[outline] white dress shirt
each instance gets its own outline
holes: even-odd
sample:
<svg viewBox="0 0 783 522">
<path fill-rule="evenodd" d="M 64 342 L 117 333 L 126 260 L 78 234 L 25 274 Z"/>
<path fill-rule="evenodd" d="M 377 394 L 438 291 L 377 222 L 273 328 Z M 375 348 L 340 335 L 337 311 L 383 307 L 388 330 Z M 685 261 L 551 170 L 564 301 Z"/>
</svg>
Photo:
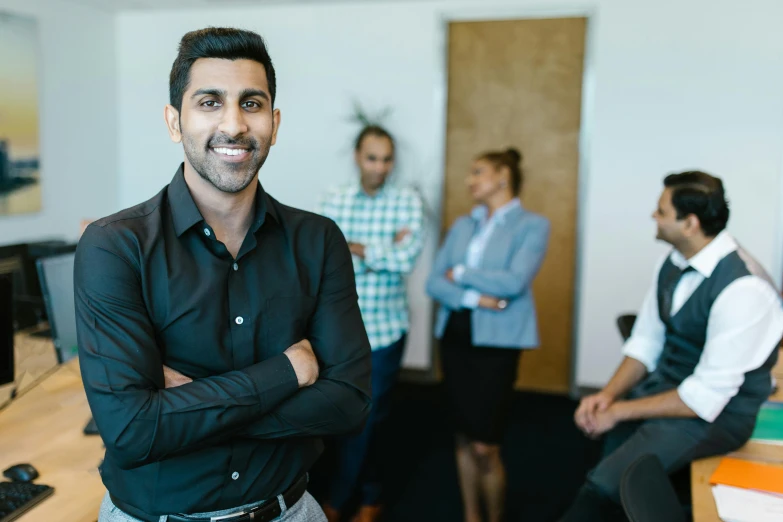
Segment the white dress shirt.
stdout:
<svg viewBox="0 0 783 522">
<path fill-rule="evenodd" d="M 682 401 L 701 418 L 709 422 L 714 421 L 743 384 L 746 373 L 760 367 L 777 347 L 783 335 L 783 305 L 774 285 L 754 260 L 743 256 L 753 275 L 742 277 L 729 284 L 717 297 L 710 311 L 704 349 L 693 374 L 685 379 L 677 389 Z M 661 260 L 657 266 L 652 286 L 646 296 L 635 323 L 631 336 L 623 348 L 623 354 L 642 362 L 650 372 L 655 370 L 664 347 L 666 328 L 660 317 L 657 298 L 659 270 L 668 256 L 681 270 L 690 265 L 694 270 L 684 273 L 673 294 L 671 315 L 675 315 L 704 280 L 710 276 L 718 263 L 727 255 L 739 249 L 740 255 L 744 254 L 732 237 L 724 231 L 688 261 L 676 249 Z"/>
<path fill-rule="evenodd" d="M 486 247 L 491 236 L 497 225 L 502 224 L 505 216 L 511 209 L 521 206 L 519 198 L 515 198 L 496 210 L 490 218 L 485 205 L 475 207 L 471 213 L 473 218 L 480 223 L 478 228 L 469 243 L 467 249 L 465 263 L 454 267 L 453 276 L 456 282 L 460 283 L 466 268 L 479 268 Z M 473 309 L 478 306 L 481 293 L 474 289 L 467 289 L 463 294 L 461 303 L 463 307 Z"/>
</svg>

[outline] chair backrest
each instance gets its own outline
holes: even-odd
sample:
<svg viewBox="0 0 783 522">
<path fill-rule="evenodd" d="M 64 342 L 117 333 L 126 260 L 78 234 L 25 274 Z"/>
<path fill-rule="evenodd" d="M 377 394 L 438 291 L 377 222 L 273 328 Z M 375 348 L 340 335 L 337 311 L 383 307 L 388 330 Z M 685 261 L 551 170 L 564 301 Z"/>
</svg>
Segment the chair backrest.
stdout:
<svg viewBox="0 0 783 522">
<path fill-rule="evenodd" d="M 644 455 L 631 464 L 624 473 L 620 485 L 620 494 L 622 506 L 630 522 L 686 522 L 686 515 L 671 484 L 669 477 L 658 458 L 653 455 Z"/>
<path fill-rule="evenodd" d="M 38 259 L 37 263 L 41 288 L 47 310 L 49 324 L 52 334 L 52 339 L 57 351 L 58 362 L 65 362 L 77 355 L 76 316 L 74 298 L 74 282 L 73 278 L 75 253 L 67 253 Z"/>
<path fill-rule="evenodd" d="M 627 314 L 617 317 L 617 325 L 621 335 L 624 341 L 630 337 L 637 315 L 633 314 Z"/>
</svg>

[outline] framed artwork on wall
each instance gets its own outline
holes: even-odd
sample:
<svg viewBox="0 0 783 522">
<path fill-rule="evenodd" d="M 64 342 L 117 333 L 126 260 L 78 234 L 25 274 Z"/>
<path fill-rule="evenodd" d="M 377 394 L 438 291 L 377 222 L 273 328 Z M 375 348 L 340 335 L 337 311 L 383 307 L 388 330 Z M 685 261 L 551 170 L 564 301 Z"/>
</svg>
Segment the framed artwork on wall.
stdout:
<svg viewBox="0 0 783 522">
<path fill-rule="evenodd" d="M 38 94 L 37 74 L 38 70 L 38 36 L 37 23 L 34 18 L 0 11 L 0 94 L 0 171 L 0 216 L 38 212 L 42 207 L 40 180 Z"/>
</svg>

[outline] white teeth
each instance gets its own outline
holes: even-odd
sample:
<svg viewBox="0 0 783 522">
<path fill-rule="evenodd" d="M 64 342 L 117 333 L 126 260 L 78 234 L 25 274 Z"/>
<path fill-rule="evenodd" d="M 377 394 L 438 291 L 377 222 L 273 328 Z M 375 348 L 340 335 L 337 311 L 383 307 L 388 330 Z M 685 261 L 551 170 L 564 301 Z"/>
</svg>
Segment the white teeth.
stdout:
<svg viewBox="0 0 783 522">
<path fill-rule="evenodd" d="M 218 148 L 217 148 L 212 149 L 218 153 L 231 156 L 235 156 L 240 155 L 247 152 L 247 150 L 245 149 Z"/>
</svg>

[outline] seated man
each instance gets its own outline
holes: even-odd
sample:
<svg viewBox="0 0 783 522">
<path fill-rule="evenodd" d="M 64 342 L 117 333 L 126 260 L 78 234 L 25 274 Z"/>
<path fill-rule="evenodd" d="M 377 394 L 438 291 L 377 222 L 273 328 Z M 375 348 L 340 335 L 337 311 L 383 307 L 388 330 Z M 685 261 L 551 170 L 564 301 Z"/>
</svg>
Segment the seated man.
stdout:
<svg viewBox="0 0 783 522">
<path fill-rule="evenodd" d="M 591 472 L 562 522 L 624 520 L 619 504 L 619 480 L 628 466 L 643 454 L 655 454 L 670 473 L 687 466 L 692 460 L 736 450 L 750 438 L 760 406 L 772 392 L 771 370 L 777 359 L 777 346 L 783 334 L 783 310 L 779 294 L 763 269 L 724 230 L 730 215 L 721 180 L 699 171 L 668 175 L 655 217 L 659 238 L 675 247 L 657 268 L 653 285 L 644 301 L 631 337 L 623 348 L 625 358 L 602 392 L 583 398 L 575 414 L 576 425 L 591 438 L 606 434 L 603 458 Z"/>
</svg>

